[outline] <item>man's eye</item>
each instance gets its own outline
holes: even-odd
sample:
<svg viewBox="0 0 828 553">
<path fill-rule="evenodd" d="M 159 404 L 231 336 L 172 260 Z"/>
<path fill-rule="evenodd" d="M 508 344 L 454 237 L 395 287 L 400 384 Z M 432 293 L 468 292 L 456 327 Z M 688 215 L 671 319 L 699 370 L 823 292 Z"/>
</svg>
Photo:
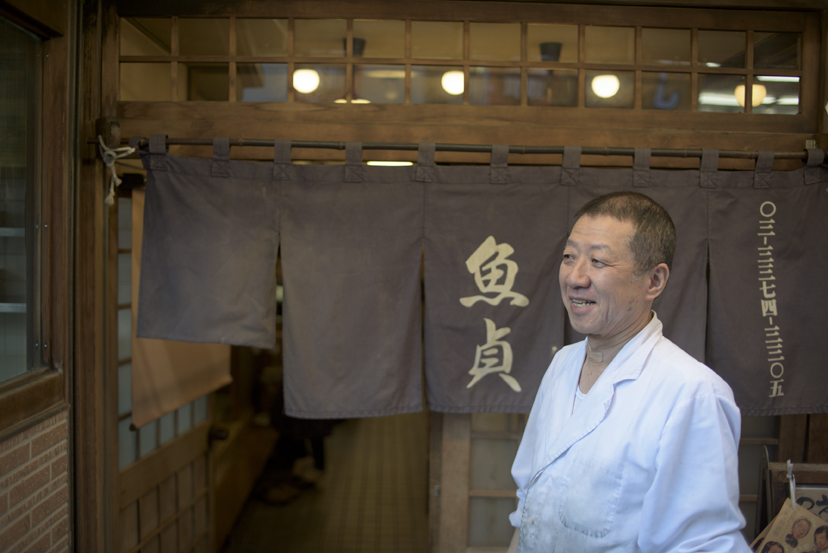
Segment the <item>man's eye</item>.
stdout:
<svg viewBox="0 0 828 553">
<path fill-rule="evenodd" d="M 600 267 L 605 265 L 603 262 L 597 259 L 592 259 L 592 263 L 595 265 Z"/>
</svg>

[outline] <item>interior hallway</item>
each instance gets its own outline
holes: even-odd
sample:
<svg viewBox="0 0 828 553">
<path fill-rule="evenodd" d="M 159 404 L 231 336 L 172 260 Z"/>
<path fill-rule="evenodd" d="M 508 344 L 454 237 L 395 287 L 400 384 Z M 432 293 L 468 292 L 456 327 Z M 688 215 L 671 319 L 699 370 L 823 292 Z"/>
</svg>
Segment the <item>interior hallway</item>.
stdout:
<svg viewBox="0 0 828 553">
<path fill-rule="evenodd" d="M 428 414 L 424 412 L 397 416 L 348 420 L 336 425 L 325 441 L 325 471 L 320 481 L 286 505 L 271 505 L 253 496 L 249 498 L 226 543 L 223 553 L 289 552 L 294 553 L 426 553 L 428 541 L 427 517 L 428 449 Z"/>
</svg>

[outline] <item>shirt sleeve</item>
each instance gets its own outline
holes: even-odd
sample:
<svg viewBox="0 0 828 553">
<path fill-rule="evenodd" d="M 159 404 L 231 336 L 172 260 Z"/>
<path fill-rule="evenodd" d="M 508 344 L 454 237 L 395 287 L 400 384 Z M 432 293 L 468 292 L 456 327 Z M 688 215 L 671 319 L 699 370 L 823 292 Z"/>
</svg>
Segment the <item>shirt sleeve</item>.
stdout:
<svg viewBox="0 0 828 553">
<path fill-rule="evenodd" d="M 741 419 L 733 398 L 709 388 L 675 404 L 659 440 L 654 480 L 643 501 L 639 546 L 643 552 L 728 552 L 749 553 L 749 548 L 740 531 L 746 524 L 739 508 L 738 447 Z"/>
</svg>

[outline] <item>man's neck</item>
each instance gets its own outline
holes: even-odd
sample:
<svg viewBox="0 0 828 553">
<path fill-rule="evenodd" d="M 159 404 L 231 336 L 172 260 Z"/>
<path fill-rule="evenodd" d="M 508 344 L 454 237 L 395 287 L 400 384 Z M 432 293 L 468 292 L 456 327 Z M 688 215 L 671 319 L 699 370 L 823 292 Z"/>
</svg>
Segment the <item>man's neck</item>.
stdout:
<svg viewBox="0 0 828 553">
<path fill-rule="evenodd" d="M 580 392 L 587 393 L 623 347 L 642 330 L 647 326 L 652 318 L 652 312 L 648 311 L 646 317 L 643 317 L 639 323 L 630 327 L 627 331 L 616 336 L 609 340 L 603 340 L 599 337 L 589 336 L 586 343 L 586 353 L 579 380 Z"/>
</svg>

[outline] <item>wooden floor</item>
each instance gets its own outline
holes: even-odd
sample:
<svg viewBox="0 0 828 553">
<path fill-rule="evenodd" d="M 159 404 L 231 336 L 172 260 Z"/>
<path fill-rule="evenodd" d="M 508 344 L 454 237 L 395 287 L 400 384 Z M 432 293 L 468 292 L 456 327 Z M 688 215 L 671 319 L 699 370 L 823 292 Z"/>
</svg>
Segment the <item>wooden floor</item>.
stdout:
<svg viewBox="0 0 828 553">
<path fill-rule="evenodd" d="M 325 474 L 315 487 L 305 490 L 288 505 L 271 505 L 253 497 L 249 498 L 221 553 L 289 552 L 294 553 L 426 553 L 428 538 L 427 522 L 428 444 L 427 431 L 428 417 L 426 413 L 387 417 L 349 420 L 335 426 L 330 436 L 325 439 Z"/>
</svg>

